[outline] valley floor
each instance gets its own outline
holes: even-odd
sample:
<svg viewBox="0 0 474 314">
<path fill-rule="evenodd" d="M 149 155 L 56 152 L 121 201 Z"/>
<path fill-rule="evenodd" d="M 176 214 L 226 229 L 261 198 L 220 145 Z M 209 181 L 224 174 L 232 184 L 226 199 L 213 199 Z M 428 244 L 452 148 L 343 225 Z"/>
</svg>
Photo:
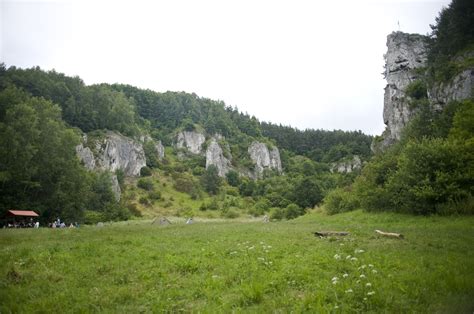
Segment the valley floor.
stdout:
<svg viewBox="0 0 474 314">
<path fill-rule="evenodd" d="M 124 222 L 97 227 L 87 226 L 76 229 L 44 229 L 0 230 L 0 312 L 179 312 L 276 312 L 424 312 L 472 313 L 474 306 L 474 217 L 419 217 L 390 214 L 371 214 L 360 211 L 330 216 L 318 213 L 309 214 L 292 221 L 264 223 L 260 221 L 197 221 L 189 226 L 180 220 L 166 227 L 144 221 Z M 316 238 L 313 233 L 322 230 L 350 231 L 349 237 Z M 378 237 L 374 229 L 402 233 L 405 240 Z"/>
</svg>

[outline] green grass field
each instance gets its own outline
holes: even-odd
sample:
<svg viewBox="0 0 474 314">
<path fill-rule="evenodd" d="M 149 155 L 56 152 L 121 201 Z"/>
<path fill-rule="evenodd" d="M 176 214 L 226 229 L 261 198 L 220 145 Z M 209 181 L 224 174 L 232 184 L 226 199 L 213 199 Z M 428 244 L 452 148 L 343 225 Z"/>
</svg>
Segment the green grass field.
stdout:
<svg viewBox="0 0 474 314">
<path fill-rule="evenodd" d="M 232 220 L 224 221 L 198 221 L 190 226 L 179 220 L 168 226 L 153 225 L 145 221 L 131 221 L 96 227 L 83 227 L 78 229 L 0 230 L 0 312 L 179 312 L 333 312 L 384 312 L 401 313 L 412 312 L 471 313 L 474 309 L 474 217 L 418 217 L 389 214 L 371 214 L 358 211 L 329 217 L 320 213 L 313 213 L 292 221 L 264 223 L 257 221 Z M 319 239 L 312 233 L 320 230 L 346 230 L 352 232 L 349 237 Z M 403 233 L 405 240 L 381 238 L 374 233 L 375 229 Z"/>
</svg>

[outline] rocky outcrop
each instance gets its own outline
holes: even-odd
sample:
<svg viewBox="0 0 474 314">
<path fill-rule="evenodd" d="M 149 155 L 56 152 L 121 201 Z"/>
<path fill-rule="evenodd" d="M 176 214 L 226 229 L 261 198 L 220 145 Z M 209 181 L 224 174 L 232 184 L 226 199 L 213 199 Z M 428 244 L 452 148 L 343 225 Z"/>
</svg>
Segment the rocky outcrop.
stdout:
<svg viewBox="0 0 474 314">
<path fill-rule="evenodd" d="M 387 81 L 387 86 L 385 87 L 383 116 L 386 128 L 379 141 L 374 141 L 371 147 L 374 152 L 381 151 L 400 139 L 402 131 L 418 110 L 410 106 L 410 98 L 406 95 L 405 90 L 410 83 L 419 78 L 416 70 L 424 66 L 426 62 L 426 45 L 427 37 L 416 34 L 408 34 L 400 32 L 395 32 L 387 36 L 387 52 L 385 55 L 385 77 Z M 474 69 L 471 67 L 463 71 L 447 82 L 436 83 L 427 90 L 428 102 L 433 110 L 442 110 L 447 103 L 454 100 L 463 100 L 472 97 L 474 86 Z M 462 64 L 464 58 L 472 58 L 474 53 L 470 52 L 462 56 L 458 57 L 454 61 Z"/>
<path fill-rule="evenodd" d="M 428 91 L 428 97 L 431 103 L 437 108 L 441 108 L 449 102 L 455 100 L 460 101 L 472 97 L 474 88 L 474 69 L 471 68 L 463 71 L 457 75 L 451 80 L 448 82 L 441 83 L 436 85 Z"/>
<path fill-rule="evenodd" d="M 359 156 L 355 155 L 354 155 L 352 159 L 338 162 L 336 163 L 332 163 L 331 166 L 331 172 L 346 173 L 350 173 L 357 170 L 361 169 L 362 165 L 362 162 Z"/>
<path fill-rule="evenodd" d="M 158 141 L 155 145 L 155 149 L 159 160 L 161 161 L 165 156 L 165 150 L 164 146 L 163 146 L 161 141 Z"/>
<path fill-rule="evenodd" d="M 84 164 L 87 169 L 92 170 L 104 170 L 114 172 L 117 170 L 122 170 L 126 176 L 138 176 L 140 173 L 140 169 L 146 165 L 145 153 L 141 144 L 129 138 L 113 132 L 107 132 L 104 138 L 96 140 L 92 145 L 92 149 L 81 144 L 76 147 L 77 155 Z"/>
<path fill-rule="evenodd" d="M 413 116 L 414 112 L 407 103 L 405 91 L 406 87 L 412 82 L 418 78 L 415 69 L 419 68 L 424 66 L 426 61 L 426 47 L 427 37 L 416 34 L 408 34 L 400 32 L 395 32 L 387 36 L 387 52 L 385 55 L 385 77 L 387 84 L 385 88 L 383 118 L 386 125 L 386 129 L 383 136 L 384 138 L 381 144 L 383 148 L 388 146 L 400 139 L 402 130 Z"/>
<path fill-rule="evenodd" d="M 81 144 L 76 146 L 76 153 L 86 169 L 90 170 L 94 170 L 96 168 L 96 164 L 94 156 L 90 148 L 89 147 L 85 147 Z M 87 141 L 87 137 L 84 137 L 85 141 Z"/>
<path fill-rule="evenodd" d="M 225 157 L 222 149 L 214 137 L 209 144 L 206 151 L 206 170 L 209 166 L 214 165 L 218 169 L 218 173 L 220 177 L 224 177 L 228 173 L 231 168 L 231 161 Z"/>
<path fill-rule="evenodd" d="M 120 201 L 121 197 L 121 189 L 116 175 L 112 175 L 111 178 L 112 191 L 115 197 L 115 199 L 118 203 Z"/>
<path fill-rule="evenodd" d="M 260 178 L 265 170 L 274 170 L 281 174 L 282 169 L 279 151 L 277 147 L 273 147 L 270 152 L 266 144 L 259 142 L 253 142 L 248 149 L 248 152 L 252 161 L 254 162 L 254 178 Z"/>
<path fill-rule="evenodd" d="M 194 154 L 199 154 L 201 153 L 202 145 L 205 141 L 205 136 L 201 133 L 193 131 L 182 131 L 184 132 L 179 132 L 177 136 L 176 147 L 180 149 L 184 148 L 188 150 L 190 152 Z"/>
</svg>

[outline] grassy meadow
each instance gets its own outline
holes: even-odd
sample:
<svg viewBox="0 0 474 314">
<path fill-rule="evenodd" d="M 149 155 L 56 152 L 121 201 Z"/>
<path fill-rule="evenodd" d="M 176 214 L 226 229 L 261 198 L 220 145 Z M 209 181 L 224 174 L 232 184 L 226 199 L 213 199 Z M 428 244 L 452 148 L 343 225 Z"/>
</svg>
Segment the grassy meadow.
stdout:
<svg viewBox="0 0 474 314">
<path fill-rule="evenodd" d="M 330 216 L 320 213 L 312 213 L 291 221 L 263 223 L 259 220 L 197 220 L 193 225 L 186 225 L 183 220 L 174 220 L 172 225 L 162 226 L 144 220 L 107 224 L 103 227 L 86 226 L 76 229 L 34 229 L 0 230 L 0 312 L 203 312 L 207 313 L 230 312 L 383 312 L 402 313 L 409 312 L 472 313 L 474 306 L 474 217 L 420 217 L 391 214 L 370 214 L 360 211 Z M 352 232 L 348 237 L 317 238 L 312 233 L 321 230 L 342 230 Z M 374 232 L 375 228 L 405 234 L 405 240 L 378 237 Z"/>
</svg>

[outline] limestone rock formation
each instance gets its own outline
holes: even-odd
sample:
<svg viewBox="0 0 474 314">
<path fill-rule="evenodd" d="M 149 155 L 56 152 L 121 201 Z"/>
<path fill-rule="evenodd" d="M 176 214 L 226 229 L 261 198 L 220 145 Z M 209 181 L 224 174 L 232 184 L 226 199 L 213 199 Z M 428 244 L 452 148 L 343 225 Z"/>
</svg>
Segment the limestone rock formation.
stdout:
<svg viewBox="0 0 474 314">
<path fill-rule="evenodd" d="M 382 136 L 382 141 L 372 143 L 372 151 L 378 151 L 383 150 L 401 138 L 401 132 L 415 114 L 417 109 L 409 107 L 409 99 L 405 92 L 408 85 L 418 78 L 416 69 L 423 67 L 426 63 L 427 37 L 416 34 L 408 34 L 400 32 L 394 32 L 387 36 L 387 52 L 385 55 L 385 77 L 387 81 L 387 86 L 385 87 L 383 116 L 386 128 Z M 463 100 L 472 97 L 474 88 L 474 68 L 471 67 L 458 74 L 448 82 L 444 82 L 435 84 L 427 91 L 428 100 L 432 110 L 442 110 L 447 103 L 453 100 Z M 460 56 L 458 61 L 462 61 L 462 59 L 472 57 L 473 52 L 470 52 L 463 56 Z"/>
<path fill-rule="evenodd" d="M 201 133 L 193 131 L 184 131 L 178 133 L 177 138 L 176 147 L 179 148 L 185 148 L 190 152 L 194 154 L 199 154 L 201 153 L 202 145 L 205 141 L 205 136 Z"/>
<path fill-rule="evenodd" d="M 99 168 L 103 170 L 114 172 L 119 169 L 124 171 L 125 176 L 139 176 L 141 168 L 146 166 L 145 153 L 141 144 L 129 138 L 113 132 L 108 132 L 104 140 L 101 142 L 96 143 L 97 156 L 96 160 Z"/>
<path fill-rule="evenodd" d="M 165 156 L 165 150 L 164 146 L 163 146 L 161 141 L 158 141 L 155 145 L 156 152 L 159 160 L 161 161 Z"/>
<path fill-rule="evenodd" d="M 209 166 L 214 165 L 218 170 L 218 175 L 223 178 L 231 168 L 231 162 L 224 155 L 222 149 L 214 137 L 209 144 L 206 151 L 206 170 Z"/>
<path fill-rule="evenodd" d="M 472 97 L 474 88 L 474 69 L 472 68 L 463 71 L 454 77 L 453 79 L 446 83 L 441 83 L 436 85 L 428 91 L 428 97 L 431 103 L 437 108 L 442 108 L 446 104 L 451 101 L 456 100 L 460 101 Z"/>
<path fill-rule="evenodd" d="M 331 164 L 331 172 L 346 173 L 350 173 L 356 170 L 360 170 L 362 166 L 362 162 L 359 156 L 355 155 L 354 155 L 352 159 L 338 162 L 334 163 Z"/>
<path fill-rule="evenodd" d="M 387 52 L 385 55 L 385 76 L 387 83 L 385 88 L 383 118 L 386 125 L 382 147 L 383 148 L 388 146 L 400 139 L 401 131 L 412 117 L 414 113 L 407 103 L 405 91 L 406 87 L 418 77 L 414 70 L 425 65 L 426 59 L 426 45 L 427 37 L 416 34 L 408 34 L 400 32 L 394 32 L 387 36 Z"/>
<path fill-rule="evenodd" d="M 90 148 L 88 147 L 84 147 L 82 143 L 81 144 L 76 146 L 76 153 L 77 155 L 84 165 L 85 168 L 89 170 L 94 170 L 96 166 L 96 164 L 94 156 Z"/>
<path fill-rule="evenodd" d="M 261 177 L 265 169 L 266 170 L 275 170 L 280 173 L 282 172 L 282 168 L 281 163 L 279 151 L 277 147 L 273 147 L 269 152 L 267 145 L 263 143 L 255 141 L 250 146 L 248 149 L 248 152 L 251 158 L 255 165 L 254 173 L 254 177 L 257 178 Z"/>
<path fill-rule="evenodd" d="M 118 203 L 120 201 L 121 197 L 121 189 L 116 175 L 112 175 L 111 177 L 112 189 L 113 194 L 114 192 L 115 199 Z"/>
<path fill-rule="evenodd" d="M 88 170 L 105 170 L 113 172 L 119 169 L 123 171 L 126 176 L 138 176 L 142 167 L 146 166 L 146 161 L 144 151 L 141 144 L 129 138 L 113 132 L 107 132 L 106 136 L 102 139 L 96 141 L 93 151 L 88 147 L 84 147 L 83 143 L 75 148 L 78 156 L 84 164 Z"/>
</svg>

